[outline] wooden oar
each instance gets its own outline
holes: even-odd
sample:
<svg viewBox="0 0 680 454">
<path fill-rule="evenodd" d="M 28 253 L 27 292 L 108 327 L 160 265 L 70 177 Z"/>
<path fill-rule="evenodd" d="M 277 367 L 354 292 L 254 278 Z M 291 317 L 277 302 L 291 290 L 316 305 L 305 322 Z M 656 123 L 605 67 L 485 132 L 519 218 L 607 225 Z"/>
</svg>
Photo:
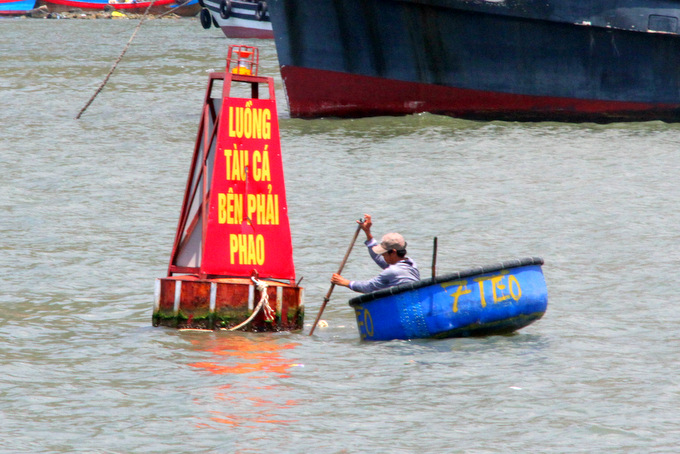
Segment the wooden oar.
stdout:
<svg viewBox="0 0 680 454">
<path fill-rule="evenodd" d="M 335 286 L 336 284 L 332 283 L 323 301 L 322 305 L 314 323 L 310 331 L 309 336 L 312 335 L 318 323 L 327 303 L 329 300 Z M 361 225 L 359 225 L 356 230 L 347 251 L 339 268 L 336 274 L 341 274 L 345 264 L 350 254 L 361 229 Z M 361 221 L 363 222 L 363 218 Z"/>
</svg>

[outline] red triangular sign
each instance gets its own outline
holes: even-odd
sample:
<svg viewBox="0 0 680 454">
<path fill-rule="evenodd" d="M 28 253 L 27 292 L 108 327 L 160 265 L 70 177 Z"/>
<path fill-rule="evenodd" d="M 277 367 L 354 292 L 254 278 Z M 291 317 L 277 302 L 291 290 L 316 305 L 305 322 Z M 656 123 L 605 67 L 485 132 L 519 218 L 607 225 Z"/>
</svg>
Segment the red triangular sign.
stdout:
<svg viewBox="0 0 680 454">
<path fill-rule="evenodd" d="M 262 278 L 295 279 L 290 229 L 288 217 L 276 106 L 275 99 L 249 99 L 225 97 L 223 101 L 217 135 L 217 143 L 212 170 L 209 200 L 208 218 L 204 234 L 204 250 L 200 268 L 202 273 L 211 275 L 250 276 L 255 269 Z"/>
</svg>

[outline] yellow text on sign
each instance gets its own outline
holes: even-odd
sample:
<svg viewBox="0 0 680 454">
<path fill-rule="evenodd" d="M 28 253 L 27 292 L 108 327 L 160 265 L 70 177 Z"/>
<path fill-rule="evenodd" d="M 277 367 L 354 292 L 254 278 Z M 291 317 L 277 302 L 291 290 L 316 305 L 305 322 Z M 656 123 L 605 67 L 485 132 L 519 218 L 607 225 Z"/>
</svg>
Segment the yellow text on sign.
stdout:
<svg viewBox="0 0 680 454">
<path fill-rule="evenodd" d="M 265 241 L 263 235 L 243 234 L 229 234 L 230 263 L 241 265 L 263 265 L 265 262 Z"/>
<path fill-rule="evenodd" d="M 243 149 L 239 150 L 237 144 L 234 144 L 232 149 L 224 149 L 225 165 L 225 179 L 229 181 L 246 181 L 250 168 L 252 167 L 252 174 L 253 180 L 257 182 L 264 181 L 271 181 L 271 172 L 268 148 L 266 144 L 264 151 L 255 150 L 252 154 L 252 166 L 250 164 L 250 155 L 248 151 Z"/>
<path fill-rule="evenodd" d="M 271 139 L 271 119 L 272 115 L 270 109 L 266 108 L 252 108 L 252 101 L 247 101 L 245 107 L 239 107 L 229 106 L 228 132 L 230 137 L 252 139 Z"/>
<path fill-rule="evenodd" d="M 516 302 L 521 298 L 522 291 L 518 279 L 513 275 L 509 275 L 507 270 L 503 270 L 499 274 L 475 278 L 471 281 L 478 284 L 479 292 L 479 297 L 482 308 L 486 307 L 486 290 L 490 288 L 492 302 L 495 304 L 512 298 Z M 450 295 L 454 300 L 452 309 L 455 314 L 458 310 L 458 301 L 461 296 L 472 293 L 472 289 L 468 285 L 468 280 L 459 280 L 442 283 L 441 286 L 447 290 L 452 287 L 456 288 Z"/>
<path fill-rule="evenodd" d="M 269 160 L 269 153 L 267 149 L 269 145 L 265 145 L 265 149 L 261 152 L 256 149 L 253 153 L 253 177 L 256 182 L 263 181 L 271 181 L 271 174 Z"/>
<path fill-rule="evenodd" d="M 229 188 L 228 193 L 218 193 L 218 224 L 241 224 L 243 221 L 243 194 L 234 194 L 233 188 Z"/>
<path fill-rule="evenodd" d="M 247 194 L 247 207 L 248 219 L 260 225 L 279 225 L 279 199 L 278 194 Z"/>
<path fill-rule="evenodd" d="M 280 225 L 279 202 L 279 194 L 246 194 L 247 212 L 246 217 L 251 224 L 268 225 Z M 226 224 L 237 225 L 242 223 L 244 219 L 244 194 L 235 193 L 231 187 L 227 193 L 217 193 L 218 211 L 218 224 Z"/>
<path fill-rule="evenodd" d="M 248 165 L 249 165 L 249 155 L 247 150 L 239 150 L 237 144 L 234 144 L 233 149 L 224 149 L 225 163 L 225 169 L 226 171 L 225 176 L 226 180 L 246 181 Z"/>
</svg>

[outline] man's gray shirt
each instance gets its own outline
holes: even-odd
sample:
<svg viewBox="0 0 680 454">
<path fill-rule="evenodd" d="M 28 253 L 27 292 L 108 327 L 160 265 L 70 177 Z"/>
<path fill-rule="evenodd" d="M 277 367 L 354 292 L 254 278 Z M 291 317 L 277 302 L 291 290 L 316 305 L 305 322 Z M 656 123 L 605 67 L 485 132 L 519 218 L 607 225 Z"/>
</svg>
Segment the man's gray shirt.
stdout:
<svg viewBox="0 0 680 454">
<path fill-rule="evenodd" d="M 363 281 L 351 281 L 349 285 L 349 289 L 362 293 L 367 293 L 401 284 L 420 280 L 419 272 L 414 261 L 407 257 L 395 264 L 389 265 L 382 256 L 373 252 L 372 247 L 378 245 L 377 240 L 373 239 L 365 242 L 371 257 L 383 270 L 379 275 L 372 279 Z"/>
</svg>

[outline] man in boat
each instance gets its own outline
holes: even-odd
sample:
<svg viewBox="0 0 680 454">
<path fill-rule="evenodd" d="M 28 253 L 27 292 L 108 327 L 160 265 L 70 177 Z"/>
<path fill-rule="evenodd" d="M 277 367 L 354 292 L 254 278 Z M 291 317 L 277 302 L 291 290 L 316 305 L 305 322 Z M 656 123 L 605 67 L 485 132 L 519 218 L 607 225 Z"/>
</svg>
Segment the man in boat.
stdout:
<svg viewBox="0 0 680 454">
<path fill-rule="evenodd" d="M 385 234 L 379 244 L 371 234 L 372 221 L 370 214 L 365 214 L 364 220 L 357 221 L 366 235 L 365 244 L 371 257 L 383 270 L 380 274 L 372 279 L 363 281 L 351 281 L 338 274 L 333 274 L 331 281 L 333 284 L 347 287 L 354 291 L 361 293 L 367 293 L 405 283 L 420 280 L 419 272 L 414 261 L 406 256 L 406 242 L 401 234 L 394 232 Z"/>
</svg>

